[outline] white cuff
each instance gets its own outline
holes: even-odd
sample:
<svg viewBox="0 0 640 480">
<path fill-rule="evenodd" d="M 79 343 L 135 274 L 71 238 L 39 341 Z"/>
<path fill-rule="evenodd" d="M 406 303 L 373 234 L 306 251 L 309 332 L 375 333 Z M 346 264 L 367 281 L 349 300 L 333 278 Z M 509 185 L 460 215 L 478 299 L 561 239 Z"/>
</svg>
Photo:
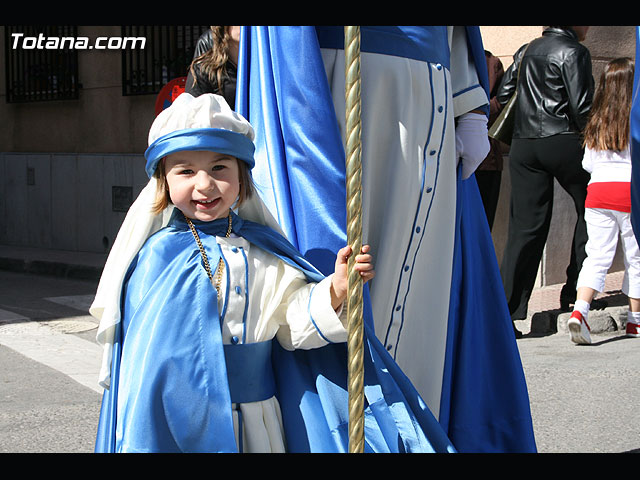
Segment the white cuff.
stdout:
<svg viewBox="0 0 640 480">
<path fill-rule="evenodd" d="M 311 320 L 321 336 L 329 342 L 334 343 L 341 343 L 347 341 L 347 331 L 342 319 L 347 308 L 340 307 L 337 312 L 332 308 L 330 290 L 332 275 L 317 283 L 310 294 L 309 305 L 309 314 Z"/>
</svg>

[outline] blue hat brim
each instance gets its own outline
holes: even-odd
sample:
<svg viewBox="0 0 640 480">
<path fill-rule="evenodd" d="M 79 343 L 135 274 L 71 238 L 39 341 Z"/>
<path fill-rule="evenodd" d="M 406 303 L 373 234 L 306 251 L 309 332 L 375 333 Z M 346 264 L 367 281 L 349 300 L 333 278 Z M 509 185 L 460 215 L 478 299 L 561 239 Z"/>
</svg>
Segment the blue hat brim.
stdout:
<svg viewBox="0 0 640 480">
<path fill-rule="evenodd" d="M 248 137 L 243 134 L 223 129 L 213 128 L 198 128 L 196 129 L 185 129 L 172 132 L 156 139 L 145 151 L 146 165 L 145 170 L 148 176 L 152 177 L 160 160 L 169 154 L 181 151 L 212 151 L 233 156 L 247 163 L 250 169 L 255 165 L 254 155 L 255 145 Z"/>
</svg>

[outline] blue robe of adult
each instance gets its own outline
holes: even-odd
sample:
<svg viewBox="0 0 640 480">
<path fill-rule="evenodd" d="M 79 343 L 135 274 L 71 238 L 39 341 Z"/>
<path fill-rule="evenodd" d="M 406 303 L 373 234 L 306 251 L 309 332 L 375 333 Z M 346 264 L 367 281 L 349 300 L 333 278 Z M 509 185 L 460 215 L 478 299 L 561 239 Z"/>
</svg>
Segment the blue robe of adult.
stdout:
<svg viewBox="0 0 640 480">
<path fill-rule="evenodd" d="M 238 75 L 237 110 L 252 122 L 256 132 L 256 170 L 262 171 L 258 184 L 266 177 L 274 197 L 267 204 L 290 240 L 320 271 L 331 271 L 334 252 L 346 243 L 345 152 L 320 50 L 319 31 L 313 27 L 243 27 Z M 459 452 L 533 452 L 535 447 L 527 388 L 507 308 L 492 241 L 474 176 L 463 182 L 459 174 L 457 184 L 456 225 L 446 350 L 439 414 L 439 420 Z M 407 56 L 422 57 L 422 46 L 416 38 L 429 38 L 446 46 L 445 27 L 426 27 L 425 31 L 391 27 L 397 35 L 398 44 Z M 478 77 L 486 91 L 488 83 L 484 53 L 478 27 L 466 27 L 469 48 L 478 69 Z M 390 48 L 389 36 L 378 37 L 374 29 L 363 30 L 362 51 L 384 51 Z M 373 318 L 369 309 L 365 321 L 373 326 Z M 333 37 L 334 48 L 340 48 L 340 38 Z"/>
<path fill-rule="evenodd" d="M 125 423 L 130 444 L 149 452 L 237 452 L 232 419 L 230 391 L 219 324 L 215 291 L 202 264 L 202 257 L 183 216 L 176 209 L 169 224 L 149 238 L 132 263 L 123 286 L 122 318 L 117 327 L 112 359 L 111 388 L 104 393 L 95 452 L 118 452 L 117 421 Z M 347 452 L 349 446 L 346 343 L 332 344 L 313 350 L 286 351 L 274 341 L 273 355 L 276 395 L 281 407 L 288 452 Z M 365 452 L 455 452 L 444 431 L 381 344 L 367 329 L 365 340 Z M 310 281 L 318 281 L 324 277 L 282 236 L 269 228 L 233 215 L 233 232 L 302 271 Z M 227 226 L 227 218 L 211 222 L 194 221 L 212 266 L 217 264 L 215 235 L 223 236 Z M 126 378 L 119 375 L 125 361 L 128 366 Z M 126 396 L 127 402 L 118 404 L 118 395 Z"/>
<path fill-rule="evenodd" d="M 632 224 L 636 238 L 640 243 L 640 99 L 638 94 L 640 87 L 640 70 L 636 67 L 634 73 L 633 97 L 630 118 L 630 131 L 631 153 L 632 168 L 631 189 L 631 216 Z M 636 66 L 640 55 L 640 27 L 636 25 L 636 49 L 635 54 Z"/>
</svg>

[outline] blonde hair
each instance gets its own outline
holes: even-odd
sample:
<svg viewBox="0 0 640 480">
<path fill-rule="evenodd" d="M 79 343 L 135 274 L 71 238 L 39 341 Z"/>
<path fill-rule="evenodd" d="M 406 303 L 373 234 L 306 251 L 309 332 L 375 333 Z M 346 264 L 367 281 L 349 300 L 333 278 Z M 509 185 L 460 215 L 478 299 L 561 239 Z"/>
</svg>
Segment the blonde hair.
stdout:
<svg viewBox="0 0 640 480">
<path fill-rule="evenodd" d="M 164 157 L 158 164 L 153 176 L 158 180 L 155 199 L 152 208 L 151 213 L 157 215 L 166 209 L 171 203 L 169 188 L 166 177 L 165 160 Z M 255 192 L 255 188 L 248 165 L 242 160 L 236 159 L 239 170 L 239 175 L 240 191 L 237 203 L 237 206 L 241 205 L 244 201 L 250 198 Z"/>
<path fill-rule="evenodd" d="M 630 113 L 631 109 L 634 71 L 634 63 L 630 58 L 622 57 L 611 61 L 606 65 L 595 93 L 587 125 L 584 130 L 584 146 L 594 150 L 610 150 L 621 151 L 625 149 L 629 143 L 630 127 Z"/>
</svg>

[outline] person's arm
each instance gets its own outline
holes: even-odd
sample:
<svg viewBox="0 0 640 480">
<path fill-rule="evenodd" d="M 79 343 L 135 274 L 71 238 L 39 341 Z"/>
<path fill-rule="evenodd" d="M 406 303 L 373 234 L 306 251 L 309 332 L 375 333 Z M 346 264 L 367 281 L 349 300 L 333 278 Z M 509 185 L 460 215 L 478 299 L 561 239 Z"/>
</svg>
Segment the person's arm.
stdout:
<svg viewBox="0 0 640 480">
<path fill-rule="evenodd" d="M 582 162 L 582 166 L 584 170 L 590 174 L 593 172 L 593 166 L 594 168 L 593 159 L 593 152 L 590 148 L 585 148 L 585 149 Z"/>
<path fill-rule="evenodd" d="M 346 341 L 347 335 L 346 318 L 344 304 L 347 294 L 348 283 L 347 274 L 347 262 L 351 252 L 350 247 L 345 247 L 339 251 L 336 260 L 336 272 L 317 283 L 307 283 L 300 272 L 280 261 L 278 278 L 278 282 L 271 282 L 265 290 L 275 293 L 268 301 L 280 303 L 271 317 L 278 319 L 279 325 L 276 338 L 284 348 L 289 350 L 318 348 L 330 342 L 337 343 Z M 356 270 L 360 272 L 364 282 L 368 281 L 375 275 L 368 246 L 363 246 L 363 253 L 357 256 Z"/>
<path fill-rule="evenodd" d="M 489 97 L 484 85 L 484 81 L 481 77 L 486 75 L 486 62 L 484 53 L 482 57 L 482 64 L 477 66 L 474 51 L 479 48 L 478 39 L 471 35 L 466 26 L 448 26 L 450 49 L 450 63 L 449 67 L 451 82 L 451 90 L 453 101 L 453 116 L 457 118 L 474 110 L 479 110 L 488 116 L 489 110 Z"/>
<path fill-rule="evenodd" d="M 514 61 L 506 70 L 496 93 L 496 97 L 501 106 L 506 105 L 516 90 L 518 71 L 524 53 L 528 44 L 521 47 L 513 56 Z"/>
<path fill-rule="evenodd" d="M 562 66 L 562 70 L 563 80 L 568 94 L 569 110 L 570 117 L 579 131 L 583 130 L 587 124 L 589 112 L 593 103 L 594 83 L 592 74 L 591 57 L 587 48 L 577 49 L 573 54 L 567 56 Z"/>
</svg>

